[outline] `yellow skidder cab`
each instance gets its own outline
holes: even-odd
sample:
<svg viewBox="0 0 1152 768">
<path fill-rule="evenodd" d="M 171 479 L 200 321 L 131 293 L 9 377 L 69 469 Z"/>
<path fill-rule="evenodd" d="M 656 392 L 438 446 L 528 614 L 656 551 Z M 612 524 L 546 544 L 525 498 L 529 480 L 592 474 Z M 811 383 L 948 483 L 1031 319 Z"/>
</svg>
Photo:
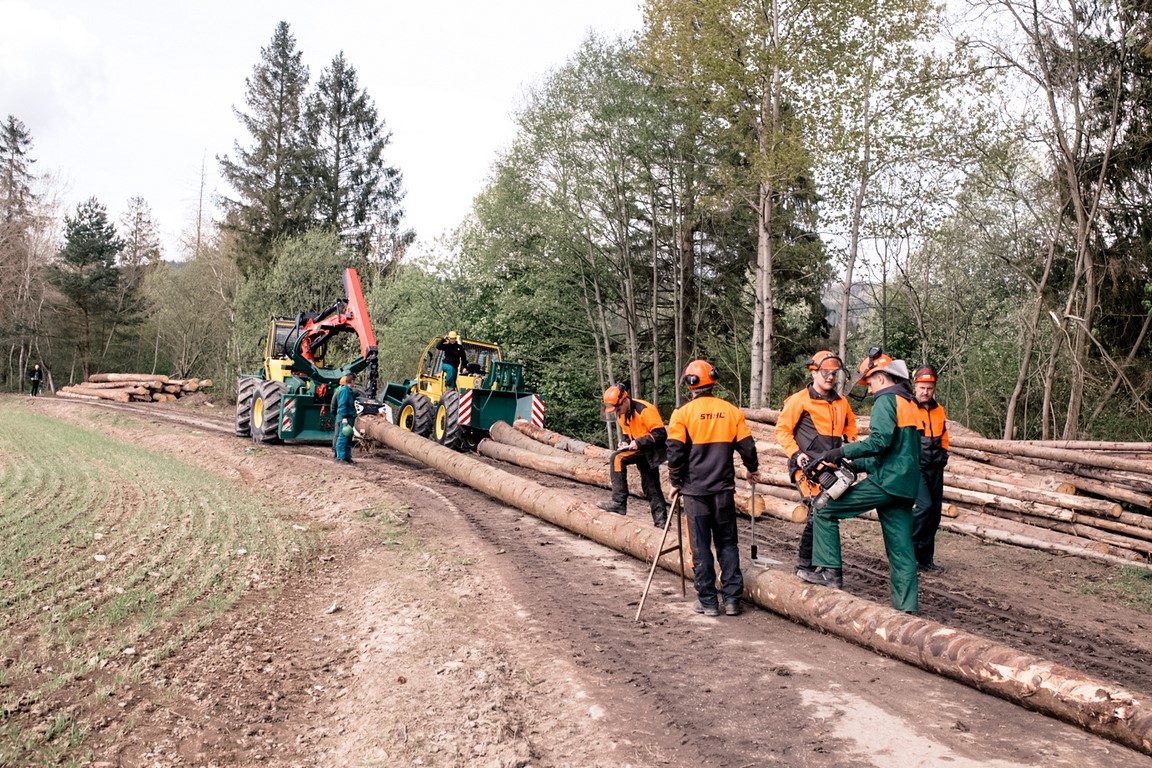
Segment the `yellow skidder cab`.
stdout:
<svg viewBox="0 0 1152 768">
<path fill-rule="evenodd" d="M 610 421 L 616 417 L 618 409 L 628 401 L 629 395 L 626 385 L 622 383 L 617 383 L 605 390 L 602 397 L 601 418 L 606 421 Z"/>
<path fill-rule="evenodd" d="M 809 371 L 819 371 L 825 374 L 834 373 L 844 368 L 843 362 L 840 358 L 829 351 L 821 350 L 816 353 L 807 361 L 806 366 Z"/>
<path fill-rule="evenodd" d="M 718 377 L 718 373 L 717 369 L 707 362 L 699 359 L 689 363 L 684 372 L 682 379 L 684 385 L 690 389 L 694 389 L 714 385 L 717 381 Z"/>
<path fill-rule="evenodd" d="M 937 373 L 934 367 L 930 365 L 925 365 L 916 369 L 912 380 L 916 383 L 931 383 L 935 384 L 937 380 Z"/>
</svg>

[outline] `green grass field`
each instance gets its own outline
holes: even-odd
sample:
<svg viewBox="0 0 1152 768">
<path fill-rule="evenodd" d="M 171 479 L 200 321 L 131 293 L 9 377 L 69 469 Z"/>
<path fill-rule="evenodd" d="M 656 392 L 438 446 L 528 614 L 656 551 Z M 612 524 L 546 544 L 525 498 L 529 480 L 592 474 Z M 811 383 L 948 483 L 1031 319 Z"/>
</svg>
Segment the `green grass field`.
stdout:
<svg viewBox="0 0 1152 768">
<path fill-rule="evenodd" d="M 84 762 L 85 709 L 118 684 L 174 650 L 221 615 L 246 593 L 279 587 L 288 574 L 310 561 L 317 543 L 313 535 L 290 521 L 267 497 L 167 455 L 109 439 L 95 431 L 47 419 L 14 404 L 0 413 L 0 765 L 72 765 Z"/>
</svg>

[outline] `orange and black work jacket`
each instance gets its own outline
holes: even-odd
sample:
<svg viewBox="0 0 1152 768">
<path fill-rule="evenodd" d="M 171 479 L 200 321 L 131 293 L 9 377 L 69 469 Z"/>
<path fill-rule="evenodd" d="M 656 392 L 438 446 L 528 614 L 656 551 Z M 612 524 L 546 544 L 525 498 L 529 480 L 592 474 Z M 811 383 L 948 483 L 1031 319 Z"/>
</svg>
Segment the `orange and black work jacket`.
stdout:
<svg viewBox="0 0 1152 768">
<path fill-rule="evenodd" d="M 664 461 L 667 437 L 667 431 L 657 408 L 649 402 L 630 398 L 630 406 L 627 412 L 617 415 L 617 423 L 625 442 L 636 441 L 637 450 L 643 454 L 650 466 L 655 467 Z"/>
<path fill-rule="evenodd" d="M 869 436 L 865 439 L 846 444 L 843 448 L 844 456 L 861 464 L 872 480 L 892 496 L 915 499 L 921 482 L 920 457 L 920 407 L 909 391 L 899 384 L 875 392 L 870 419 Z"/>
<path fill-rule="evenodd" d="M 932 399 L 926 404 L 919 404 L 920 413 L 921 453 L 920 461 L 921 467 L 929 469 L 946 467 L 949 459 L 949 438 L 946 426 L 946 416 L 944 407 Z"/>
<path fill-rule="evenodd" d="M 754 441 L 741 410 L 721 399 L 711 395 L 703 395 L 695 398 L 673 412 L 669 422 L 667 451 L 670 483 L 687 496 L 709 496 L 735 487 L 734 452 L 739 453 L 745 467 L 751 472 L 758 471 L 758 459 Z"/>
<path fill-rule="evenodd" d="M 834 391 L 824 395 L 810 385 L 786 399 L 777 421 L 775 436 L 790 460 L 798 453 L 822 453 L 857 439 L 857 423 L 847 398 Z"/>
</svg>

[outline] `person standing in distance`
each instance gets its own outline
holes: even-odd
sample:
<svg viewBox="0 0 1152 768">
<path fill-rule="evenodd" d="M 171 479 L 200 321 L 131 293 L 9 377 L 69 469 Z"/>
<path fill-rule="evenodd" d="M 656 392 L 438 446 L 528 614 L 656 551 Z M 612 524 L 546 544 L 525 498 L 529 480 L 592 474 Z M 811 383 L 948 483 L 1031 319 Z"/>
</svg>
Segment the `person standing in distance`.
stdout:
<svg viewBox="0 0 1152 768">
<path fill-rule="evenodd" d="M 627 465 L 635 465 L 640 475 L 642 489 L 649 502 L 654 526 L 663 528 L 667 520 L 667 505 L 660 482 L 659 466 L 665 459 L 667 430 L 654 404 L 631 397 L 625 384 L 619 383 L 605 390 L 602 397 L 602 414 L 606 419 L 614 414 L 622 437 L 622 446 L 610 457 L 610 472 L 612 491 L 612 499 L 597 502 L 598 508 L 625 515 L 628 500 Z"/>
<path fill-rule="evenodd" d="M 681 381 L 691 391 L 691 400 L 673 413 L 669 421 L 667 451 L 673 498 L 680 496 L 688 522 L 688 534 L 693 562 L 694 584 L 698 597 L 693 610 L 709 616 L 719 616 L 721 598 L 725 615 L 740 615 L 744 584 L 740 567 L 734 490 L 735 486 L 734 453 L 739 453 L 751 483 L 759 482 L 758 457 L 753 438 L 740 409 L 712 394 L 719 375 L 716 369 L 704 360 L 695 360 L 686 367 Z M 716 559 L 720 565 L 721 591 L 716 588 Z M 716 558 L 711 551 L 715 544 Z"/>
<path fill-rule="evenodd" d="M 467 363 L 466 351 L 459 339 L 458 333 L 453 330 L 437 342 L 436 349 L 443 351 L 443 360 L 440 367 L 445 374 L 445 387 L 455 390 L 457 381 L 457 374 Z"/>
<path fill-rule="evenodd" d="M 334 396 L 335 426 L 335 461 L 349 464 L 353 463 L 351 457 L 352 435 L 344 433 L 344 427 L 349 426 L 349 432 L 354 425 L 356 417 L 354 384 L 356 379 L 354 374 L 349 373 L 343 376 L 340 381 L 341 386 L 337 390 Z"/>
<path fill-rule="evenodd" d="M 813 379 L 809 385 L 786 399 L 777 421 L 775 436 L 788 457 L 788 474 L 798 486 L 802 486 L 807 501 L 819 494 L 819 486 L 809 485 L 800 468 L 807 464 L 812 454 L 839 448 L 846 442 L 856 440 L 858 436 L 856 418 L 847 399 L 836 391 L 836 376 L 844 368 L 841 359 L 825 349 L 814 354 L 806 363 Z M 813 516 L 810 512 L 799 542 L 796 573 L 812 570 L 812 546 Z"/>
<path fill-rule="evenodd" d="M 924 365 L 916 369 L 913 375 L 914 394 L 920 409 L 921 452 L 920 457 L 921 483 L 913 508 L 912 540 L 918 568 L 921 572 L 941 574 L 945 569 L 934 562 L 935 538 L 940 524 L 943 501 L 944 471 L 949 459 L 949 439 L 947 430 L 945 409 L 935 399 L 937 372 L 932 365 Z"/>
<path fill-rule="evenodd" d="M 811 457 L 815 461 L 835 462 L 844 457 L 854 460 L 867 472 L 867 476 L 817 512 L 814 523 L 813 562 L 815 570 L 798 574 L 804 581 L 838 588 L 842 586 L 840 520 L 858 516 L 872 509 L 877 510 L 890 569 L 890 593 L 892 606 L 899 611 L 918 613 L 918 578 L 911 534 L 912 506 L 920 485 L 920 410 L 907 386 L 908 372 L 904 360 L 894 360 L 878 347 L 872 347 L 859 367 L 855 384 L 865 381 L 874 399 L 868 438 Z"/>
<path fill-rule="evenodd" d="M 43 378 L 43 374 L 40 368 L 39 364 L 35 364 L 30 374 L 30 396 L 34 397 L 38 395 Z"/>
</svg>

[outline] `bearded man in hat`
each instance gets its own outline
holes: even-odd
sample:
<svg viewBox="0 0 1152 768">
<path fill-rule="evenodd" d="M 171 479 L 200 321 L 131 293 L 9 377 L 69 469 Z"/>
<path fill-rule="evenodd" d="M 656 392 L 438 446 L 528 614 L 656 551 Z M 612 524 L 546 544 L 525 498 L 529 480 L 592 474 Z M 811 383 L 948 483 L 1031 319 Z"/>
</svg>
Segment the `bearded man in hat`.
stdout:
<svg viewBox="0 0 1152 768">
<path fill-rule="evenodd" d="M 813 562 L 816 569 L 797 573 L 805 582 L 840 588 L 843 579 L 839 520 L 858 516 L 872 509 L 877 510 L 890 567 L 890 595 L 893 608 L 910 613 L 918 613 L 918 579 L 912 540 L 912 507 L 920 486 L 920 410 L 908 386 L 909 373 L 905 361 L 893 359 L 874 346 L 859 366 L 855 384 L 865 382 L 874 401 L 870 417 L 870 430 L 868 438 L 812 456 L 812 460 L 833 463 L 845 457 L 856 462 L 867 472 L 867 477 L 816 512 L 814 521 Z"/>
</svg>

